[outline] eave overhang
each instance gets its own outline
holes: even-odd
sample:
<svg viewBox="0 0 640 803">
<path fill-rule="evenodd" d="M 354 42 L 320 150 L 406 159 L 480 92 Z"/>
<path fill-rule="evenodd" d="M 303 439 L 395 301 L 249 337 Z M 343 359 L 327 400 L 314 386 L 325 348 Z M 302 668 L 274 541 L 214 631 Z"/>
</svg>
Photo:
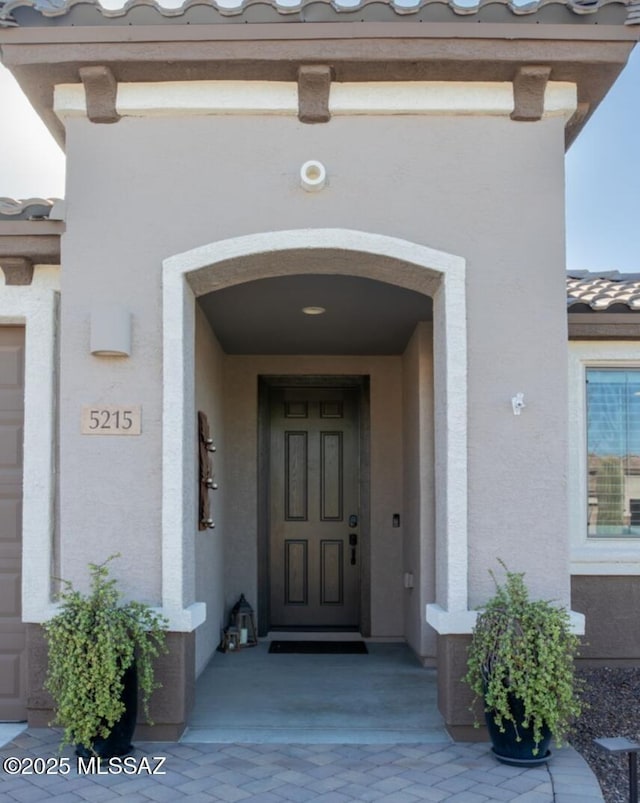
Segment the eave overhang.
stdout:
<svg viewBox="0 0 640 803">
<path fill-rule="evenodd" d="M 430 0 L 401 13 L 389 3 L 370 2 L 353 9 L 336 10 L 336 5 L 315 0 L 286 13 L 271 2 L 246 3 L 239 12 L 222 10 L 210 3 L 189 3 L 182 8 L 162 11 L 154 4 L 136 1 L 115 12 L 100 10 L 95 0 L 79 2 L 40 13 L 34 9 L 30 0 L 15 0 L 2 8 L 18 26 L 0 28 L 0 56 L 60 144 L 64 141 L 64 128 L 52 109 L 54 85 L 81 82 L 80 69 L 87 67 L 105 67 L 117 83 L 200 80 L 248 80 L 297 81 L 301 67 L 318 64 L 329 66 L 333 81 L 513 81 L 522 67 L 539 66 L 549 67 L 549 80 L 577 84 L 578 110 L 567 126 L 568 147 L 623 69 L 640 30 L 637 26 L 626 24 L 630 4 L 616 0 L 582 7 L 558 2 L 531 4 L 517 14 L 509 4 L 495 1 L 461 12 L 446 4 Z"/>
<path fill-rule="evenodd" d="M 64 231 L 63 212 L 64 203 L 58 199 L 32 198 L 18 201 L 7 198 L 0 198 L 0 268 L 5 272 L 6 283 L 29 283 L 21 279 L 28 276 L 34 264 L 60 265 L 60 238 Z"/>
<path fill-rule="evenodd" d="M 0 258 L 23 258 L 31 260 L 35 264 L 60 264 L 60 238 L 64 230 L 64 224 L 60 222 L 54 223 L 31 222 L 21 221 L 12 222 L 0 221 Z"/>
</svg>

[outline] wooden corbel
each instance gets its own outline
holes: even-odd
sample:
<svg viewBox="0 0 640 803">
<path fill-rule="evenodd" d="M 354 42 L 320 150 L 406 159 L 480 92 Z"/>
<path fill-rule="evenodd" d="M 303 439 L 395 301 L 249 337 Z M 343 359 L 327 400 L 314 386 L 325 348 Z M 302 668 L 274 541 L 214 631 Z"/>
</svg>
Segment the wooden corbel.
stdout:
<svg viewBox="0 0 640 803">
<path fill-rule="evenodd" d="M 110 68 L 103 66 L 89 66 L 80 68 L 79 72 L 80 78 L 85 88 L 87 111 L 87 115 L 90 121 L 101 124 L 118 122 L 120 116 L 116 110 L 117 82 Z"/>
<path fill-rule="evenodd" d="M 24 257 L 0 257 L 0 267 L 4 273 L 6 285 L 31 285 L 34 270 L 32 261 Z"/>
<path fill-rule="evenodd" d="M 328 123 L 331 117 L 329 107 L 329 98 L 332 75 L 331 67 L 325 65 L 304 65 L 299 68 L 298 75 L 298 119 L 304 123 Z"/>
<path fill-rule="evenodd" d="M 545 66 L 521 66 L 517 71 L 513 81 L 514 109 L 510 118 L 515 121 L 537 121 L 542 118 L 544 111 L 544 99 L 545 91 L 551 72 L 551 67 Z"/>
</svg>

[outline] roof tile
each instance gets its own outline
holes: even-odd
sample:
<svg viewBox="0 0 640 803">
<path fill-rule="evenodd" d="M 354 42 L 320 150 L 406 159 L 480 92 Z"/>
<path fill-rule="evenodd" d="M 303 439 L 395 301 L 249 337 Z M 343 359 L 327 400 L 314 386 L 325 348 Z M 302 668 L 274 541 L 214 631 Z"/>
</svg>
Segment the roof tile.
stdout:
<svg viewBox="0 0 640 803">
<path fill-rule="evenodd" d="M 182 6 L 169 8 L 153 0 L 130 0 L 118 8 L 105 8 L 96 0 L 0 0 L 0 26 L 13 27 L 19 24 L 14 15 L 17 10 L 26 9 L 36 12 L 44 18 L 69 17 L 68 24 L 75 24 L 71 17 L 78 17 L 79 24 L 95 24 L 94 20 L 130 22 L 127 18 L 133 11 L 135 23 L 139 23 L 142 15 L 146 23 L 172 21 L 188 23 L 195 10 L 198 22 L 254 21 L 256 17 L 260 21 L 296 17 L 301 21 L 312 21 L 316 19 L 337 21 L 356 12 L 362 21 L 388 19 L 387 14 L 391 11 L 391 18 L 413 18 L 417 21 L 441 19 L 443 13 L 453 19 L 477 15 L 490 5 L 492 14 L 497 8 L 505 14 L 505 20 L 528 17 L 535 23 L 538 13 L 553 7 L 564 7 L 569 13 L 566 21 L 571 22 L 571 16 L 596 14 L 604 6 L 619 5 L 630 9 L 626 24 L 640 24 L 640 0 L 279 0 L 219 0 L 187 0 Z"/>
<path fill-rule="evenodd" d="M 61 210 L 63 203 L 60 199 L 52 198 L 48 199 L 40 198 L 31 198 L 19 200 L 7 197 L 0 197 L 0 220 L 34 220 L 47 219 L 56 220 L 60 219 L 58 214 Z"/>
<path fill-rule="evenodd" d="M 574 308 L 586 306 L 595 311 L 605 311 L 616 305 L 622 305 L 631 310 L 640 310 L 640 273 L 621 274 L 617 271 L 594 273 L 586 271 L 579 271 L 568 274 L 567 279 L 567 305 L 570 312 Z"/>
</svg>

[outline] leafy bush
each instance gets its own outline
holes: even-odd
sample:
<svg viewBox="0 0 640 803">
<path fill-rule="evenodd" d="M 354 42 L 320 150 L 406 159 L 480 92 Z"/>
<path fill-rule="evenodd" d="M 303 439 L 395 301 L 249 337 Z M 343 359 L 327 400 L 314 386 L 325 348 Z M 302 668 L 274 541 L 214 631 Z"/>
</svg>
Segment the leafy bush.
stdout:
<svg viewBox="0 0 640 803">
<path fill-rule="evenodd" d="M 581 712 L 578 684 L 574 671 L 574 662 L 580 640 L 571 632 L 568 612 L 544 600 L 531 600 L 522 573 L 512 573 L 501 563 L 506 573 L 506 582 L 501 586 L 491 571 L 497 591 L 478 615 L 468 654 L 468 670 L 464 679 L 475 694 L 474 704 L 483 699 L 485 712 L 494 719 L 501 732 L 505 732 L 507 723 L 514 728 L 517 742 L 522 740 L 521 729 L 531 728 L 536 750 L 542 739 L 542 729 L 546 726 L 560 745 L 566 737 L 572 722 Z M 523 704 L 524 716 L 517 722 L 510 705 L 510 698 L 515 698 Z"/>
<path fill-rule="evenodd" d="M 76 743 L 91 748 L 96 738 L 105 738 L 124 713 L 122 698 L 124 673 L 135 661 L 145 717 L 150 723 L 148 703 L 151 693 L 161 685 L 154 681 L 153 659 L 166 650 L 165 639 L 166 620 L 144 604 L 134 601 L 121 605 L 115 578 L 110 580 L 108 562 L 120 555 L 113 555 L 100 565 L 90 564 L 91 590 L 87 596 L 75 590 L 69 581 L 63 581 L 64 589 L 59 595 L 62 604 L 59 613 L 43 625 L 49 650 L 48 671 L 45 687 L 52 695 L 55 703 L 55 723 L 65 727 L 61 746 Z"/>
</svg>

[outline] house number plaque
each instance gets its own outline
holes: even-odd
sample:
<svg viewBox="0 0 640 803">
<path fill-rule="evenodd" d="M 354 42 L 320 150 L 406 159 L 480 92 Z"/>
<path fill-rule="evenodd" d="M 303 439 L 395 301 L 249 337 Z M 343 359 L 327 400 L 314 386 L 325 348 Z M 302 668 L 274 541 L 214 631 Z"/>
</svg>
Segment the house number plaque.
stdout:
<svg viewBox="0 0 640 803">
<path fill-rule="evenodd" d="M 141 407 L 137 405 L 122 406 L 94 405 L 96 406 L 83 406 L 81 413 L 81 434 L 90 435 L 141 435 Z"/>
</svg>

